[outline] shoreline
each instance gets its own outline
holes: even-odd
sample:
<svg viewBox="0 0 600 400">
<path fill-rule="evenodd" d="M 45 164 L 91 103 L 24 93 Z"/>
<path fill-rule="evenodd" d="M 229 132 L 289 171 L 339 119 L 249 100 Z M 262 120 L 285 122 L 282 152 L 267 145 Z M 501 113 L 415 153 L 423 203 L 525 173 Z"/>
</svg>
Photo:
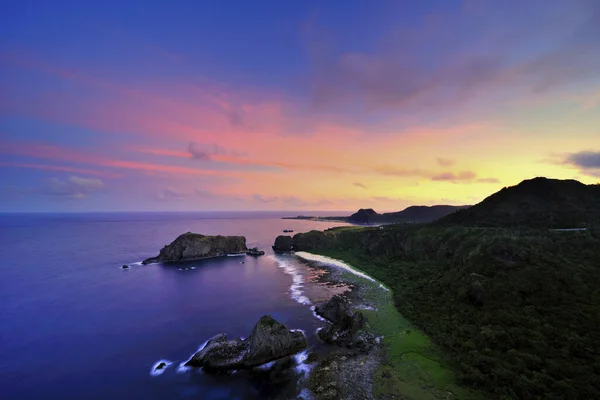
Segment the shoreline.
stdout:
<svg viewBox="0 0 600 400">
<path fill-rule="evenodd" d="M 377 371 L 386 363 L 384 347 L 381 343 L 382 336 L 370 326 L 369 329 L 379 337 L 378 344 L 371 351 L 364 353 L 357 350 L 330 345 L 329 353 L 313 367 L 308 379 L 304 382 L 305 388 L 311 392 L 315 400 L 344 399 L 374 399 L 373 387 Z M 366 311 L 377 311 L 378 304 L 366 298 L 365 292 L 373 290 L 385 293 L 389 290 L 369 276 L 340 260 L 322 256 L 314 253 L 299 252 L 294 255 L 310 268 L 320 271 L 314 278 L 313 283 L 320 285 L 343 286 L 348 289 L 339 294 L 346 298 L 354 311 L 359 311 L 366 315 Z M 314 312 L 315 304 L 311 308 L 316 319 L 329 323 Z"/>
<path fill-rule="evenodd" d="M 308 387 L 315 395 L 316 400 L 335 399 L 336 397 L 321 396 L 314 392 L 315 384 L 310 382 L 316 380 L 322 383 L 331 380 L 347 395 L 340 398 L 357 399 L 394 398 L 417 398 L 427 400 L 467 398 L 462 388 L 456 386 L 454 373 L 445 363 L 445 358 L 429 337 L 404 318 L 396 308 L 393 299 L 393 292 L 383 284 L 343 259 L 346 253 L 323 254 L 299 252 L 295 255 L 311 268 L 326 271 L 315 281 L 327 284 L 341 284 L 349 286 L 351 289 L 342 294 L 351 304 L 353 310 L 362 312 L 367 319 L 369 328 L 379 339 L 379 345 L 366 355 L 344 353 L 344 349 L 334 349 L 329 357 L 319 363 L 313 370 L 313 374 L 321 375 L 321 379 L 310 377 Z"/>
</svg>

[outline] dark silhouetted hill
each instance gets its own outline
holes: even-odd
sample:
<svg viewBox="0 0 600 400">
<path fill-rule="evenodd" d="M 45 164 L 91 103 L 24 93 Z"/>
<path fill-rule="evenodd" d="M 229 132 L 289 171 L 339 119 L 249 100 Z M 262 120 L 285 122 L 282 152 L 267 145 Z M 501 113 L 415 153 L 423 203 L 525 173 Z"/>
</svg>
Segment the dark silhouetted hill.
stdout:
<svg viewBox="0 0 600 400">
<path fill-rule="evenodd" d="M 372 209 L 361 209 L 357 212 L 351 215 L 348 220 L 355 223 L 416 223 L 431 222 L 459 210 L 469 207 L 468 206 L 435 205 L 437 206 L 412 206 L 398 212 L 387 213 L 379 214 Z"/>
<path fill-rule="evenodd" d="M 516 186 L 506 187 L 488 197 L 481 202 L 469 208 L 457 211 L 440 219 L 439 223 L 445 225 L 454 225 L 488 227 L 521 227 L 544 228 L 582 228 L 600 222 L 600 185 L 587 185 L 575 180 L 562 180 L 539 177 L 529 180 L 525 180 Z"/>
</svg>

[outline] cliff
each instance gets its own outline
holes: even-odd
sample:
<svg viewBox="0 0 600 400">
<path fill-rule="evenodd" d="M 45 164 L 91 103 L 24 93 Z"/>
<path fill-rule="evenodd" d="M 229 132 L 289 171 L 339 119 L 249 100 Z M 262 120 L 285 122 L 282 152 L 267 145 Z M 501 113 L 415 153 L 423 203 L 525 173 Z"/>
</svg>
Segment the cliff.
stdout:
<svg viewBox="0 0 600 400">
<path fill-rule="evenodd" d="M 248 251 L 246 244 L 246 238 L 242 236 L 208 236 L 200 234 L 188 232 L 183 234 L 178 237 L 170 244 L 162 248 L 158 256 L 146 259 L 141 263 L 146 264 L 155 263 L 178 262 L 221 256 L 234 253 L 240 253 Z"/>
</svg>

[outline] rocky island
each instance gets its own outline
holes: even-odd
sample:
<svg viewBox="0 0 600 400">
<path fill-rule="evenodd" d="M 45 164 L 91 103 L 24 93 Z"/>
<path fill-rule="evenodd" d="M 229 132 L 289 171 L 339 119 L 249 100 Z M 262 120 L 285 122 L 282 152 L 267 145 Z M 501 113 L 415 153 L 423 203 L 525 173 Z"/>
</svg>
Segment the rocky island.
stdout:
<svg viewBox="0 0 600 400">
<path fill-rule="evenodd" d="M 248 250 L 246 246 L 246 238 L 243 236 L 211 236 L 188 232 L 179 236 L 170 244 L 163 247 L 158 256 L 144 260 L 142 264 L 177 262 L 196 260 L 233 254 L 246 253 Z"/>
<path fill-rule="evenodd" d="M 222 333 L 211 338 L 204 347 L 193 356 L 185 365 L 193 367 L 201 367 L 206 371 L 220 371 L 255 367 L 264 364 L 295 354 L 308 346 L 307 339 L 302 331 L 290 330 L 267 314 L 259 319 L 248 338 L 244 340 L 240 338 L 228 340 L 226 334 Z"/>
</svg>

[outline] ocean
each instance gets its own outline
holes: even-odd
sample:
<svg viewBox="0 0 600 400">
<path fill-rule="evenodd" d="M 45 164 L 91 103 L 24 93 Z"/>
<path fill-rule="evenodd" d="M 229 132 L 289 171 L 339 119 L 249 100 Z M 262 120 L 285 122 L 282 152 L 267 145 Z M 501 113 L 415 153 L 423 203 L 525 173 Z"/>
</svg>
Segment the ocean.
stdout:
<svg viewBox="0 0 600 400">
<path fill-rule="evenodd" d="M 303 378 L 302 364 L 295 368 L 295 377 L 279 382 L 267 373 L 239 373 L 228 375 L 212 375 L 179 367 L 210 337 L 224 331 L 229 337 L 248 336 L 261 315 L 269 314 L 292 329 L 303 329 L 307 334 L 311 348 L 318 346 L 315 330 L 323 324 L 310 309 L 315 300 L 304 291 L 311 269 L 294 255 L 274 255 L 270 247 L 284 228 L 300 232 L 346 225 L 342 223 L 280 219 L 297 213 L 99 213 L 77 214 L 0 214 L 0 251 L 2 255 L 0 289 L 0 399 L 11 399 L 244 399 L 286 398 L 293 390 L 289 381 Z M 189 231 L 212 235 L 244 235 L 250 248 L 256 246 L 268 253 L 263 257 L 224 257 L 186 263 L 184 267 L 156 264 L 143 266 L 138 262 L 155 254 L 180 234 Z M 162 360 L 170 363 L 162 374 L 152 374 L 153 365 Z M 124 263 L 132 266 L 127 271 L 120 268 Z"/>
</svg>

